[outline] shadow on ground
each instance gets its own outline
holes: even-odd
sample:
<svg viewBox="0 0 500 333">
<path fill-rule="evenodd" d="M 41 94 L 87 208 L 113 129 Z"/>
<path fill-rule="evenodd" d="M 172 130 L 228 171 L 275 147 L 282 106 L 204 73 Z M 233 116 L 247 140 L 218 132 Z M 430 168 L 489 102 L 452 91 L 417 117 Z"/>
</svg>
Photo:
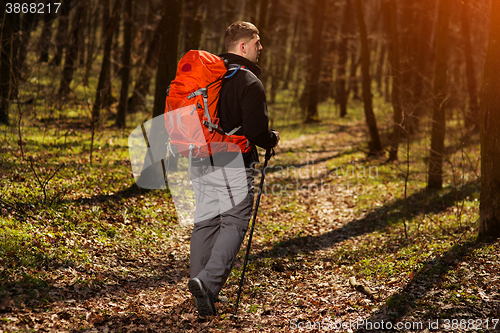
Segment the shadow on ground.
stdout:
<svg viewBox="0 0 500 333">
<path fill-rule="evenodd" d="M 468 303 L 463 302 L 444 305 L 436 301 L 436 297 L 442 292 L 445 275 L 454 270 L 463 262 L 467 261 L 467 256 L 477 249 L 484 247 L 486 243 L 472 242 L 455 245 L 440 256 L 429 261 L 413 275 L 412 279 L 407 283 L 401 291 L 391 296 L 382 307 L 365 320 L 365 324 L 370 323 L 390 323 L 395 326 L 399 322 L 406 331 L 418 331 L 426 329 L 433 331 L 469 331 L 458 326 L 453 329 L 444 325 L 450 324 L 453 319 L 464 320 L 468 323 L 473 319 L 476 326 L 479 320 L 483 321 L 483 326 L 486 319 L 489 319 L 491 325 L 491 318 L 497 318 L 500 313 L 500 303 L 496 301 L 487 302 L 482 299 L 477 299 Z M 373 326 L 360 326 L 356 332 L 366 332 L 373 331 Z M 439 289 L 434 294 L 433 289 Z M 425 297 L 432 298 L 425 301 Z"/>
<path fill-rule="evenodd" d="M 273 244 L 271 248 L 253 254 L 253 260 L 258 258 L 277 257 L 295 256 L 299 253 L 305 253 L 312 252 L 331 247 L 338 243 L 347 239 L 365 234 L 384 227 L 390 223 L 401 221 L 405 215 L 405 199 L 398 199 L 372 211 L 362 218 L 353 220 L 342 227 L 317 236 L 300 236 L 281 241 Z M 457 201 L 462 200 L 478 191 L 478 184 L 474 181 L 465 184 L 459 188 L 450 188 L 437 192 L 423 189 L 408 197 L 409 206 L 406 215 L 413 217 L 430 213 L 439 213 L 455 205 Z"/>
</svg>

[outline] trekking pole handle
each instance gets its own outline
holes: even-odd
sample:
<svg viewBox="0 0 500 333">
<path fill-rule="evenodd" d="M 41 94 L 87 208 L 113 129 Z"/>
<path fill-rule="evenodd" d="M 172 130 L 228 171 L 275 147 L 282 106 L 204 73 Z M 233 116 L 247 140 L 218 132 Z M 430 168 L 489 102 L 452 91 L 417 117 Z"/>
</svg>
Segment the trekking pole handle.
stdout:
<svg viewBox="0 0 500 333">
<path fill-rule="evenodd" d="M 275 152 L 273 148 L 268 149 L 266 150 L 265 159 L 268 160 L 273 156 L 275 155 Z"/>
</svg>

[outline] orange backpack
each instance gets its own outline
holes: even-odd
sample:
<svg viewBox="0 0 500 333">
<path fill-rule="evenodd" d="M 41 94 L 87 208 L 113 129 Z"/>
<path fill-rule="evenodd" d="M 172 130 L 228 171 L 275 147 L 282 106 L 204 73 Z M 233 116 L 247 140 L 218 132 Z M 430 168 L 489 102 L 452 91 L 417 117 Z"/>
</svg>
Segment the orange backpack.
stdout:
<svg viewBox="0 0 500 333">
<path fill-rule="evenodd" d="M 175 146 L 181 155 L 191 158 L 202 158 L 212 156 L 217 153 L 232 152 L 239 152 L 246 153 L 252 151 L 252 146 L 245 136 L 234 135 L 242 126 L 238 126 L 227 134 L 221 127 L 218 112 L 218 102 L 223 81 L 231 76 L 244 67 L 242 66 L 228 70 L 223 59 L 206 51 L 190 50 L 179 62 L 175 79 L 171 83 L 167 92 L 165 114 L 165 123 L 170 139 L 170 147 Z"/>
</svg>

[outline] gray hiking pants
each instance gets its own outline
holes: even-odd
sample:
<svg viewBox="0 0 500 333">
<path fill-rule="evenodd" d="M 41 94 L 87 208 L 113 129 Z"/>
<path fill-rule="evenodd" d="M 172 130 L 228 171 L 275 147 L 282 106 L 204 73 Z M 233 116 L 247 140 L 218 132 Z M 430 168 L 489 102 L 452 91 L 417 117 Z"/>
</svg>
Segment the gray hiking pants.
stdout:
<svg viewBox="0 0 500 333">
<path fill-rule="evenodd" d="M 247 168 L 225 168 L 208 166 L 192 167 L 192 180 L 196 203 L 196 208 L 190 246 L 190 276 L 199 278 L 213 294 L 216 299 L 230 273 L 233 264 L 247 230 L 252 211 L 254 198 L 254 182 L 253 169 Z"/>
</svg>

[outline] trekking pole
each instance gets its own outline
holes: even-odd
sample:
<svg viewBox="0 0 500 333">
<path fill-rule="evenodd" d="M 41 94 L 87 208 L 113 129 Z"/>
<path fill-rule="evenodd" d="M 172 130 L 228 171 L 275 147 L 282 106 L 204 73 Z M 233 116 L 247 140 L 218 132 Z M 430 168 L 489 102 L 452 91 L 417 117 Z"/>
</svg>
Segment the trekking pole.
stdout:
<svg viewBox="0 0 500 333">
<path fill-rule="evenodd" d="M 267 164 L 269 159 L 274 155 L 274 150 L 269 148 L 266 152 L 264 165 L 260 184 L 259 191 L 256 202 L 256 206 L 254 212 L 252 220 L 252 224 L 248 242 L 248 244 L 244 261 L 243 269 L 240 281 L 233 317 L 237 319 L 237 313 L 240 296 L 242 289 L 246 267 L 248 260 L 250 249 L 257 213 L 263 188 L 264 181 L 265 177 Z"/>
</svg>

